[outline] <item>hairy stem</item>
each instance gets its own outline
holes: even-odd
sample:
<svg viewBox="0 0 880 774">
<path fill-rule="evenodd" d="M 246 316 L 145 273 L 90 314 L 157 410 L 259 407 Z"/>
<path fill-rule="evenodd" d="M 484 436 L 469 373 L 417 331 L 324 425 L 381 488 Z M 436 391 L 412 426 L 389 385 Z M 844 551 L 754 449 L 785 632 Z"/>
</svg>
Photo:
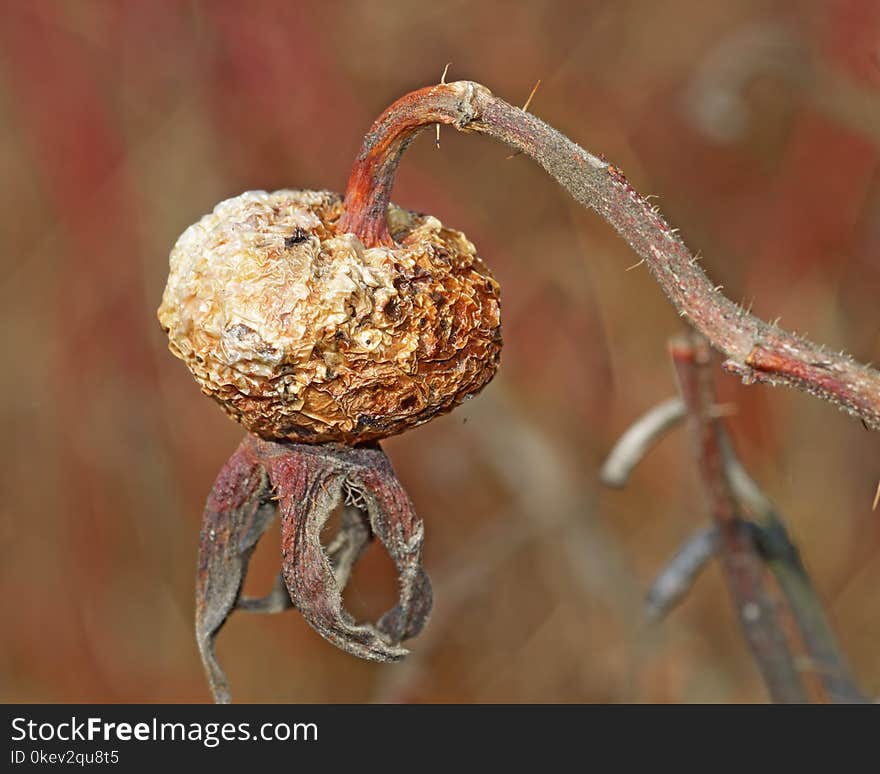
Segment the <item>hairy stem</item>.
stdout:
<svg viewBox="0 0 880 774">
<path fill-rule="evenodd" d="M 353 168 L 346 192 L 346 210 L 337 228 L 356 234 L 368 246 L 395 244 L 388 230 L 386 214 L 396 169 L 407 146 L 419 131 L 433 124 L 449 124 L 460 130 L 488 135 L 532 157 L 580 203 L 602 215 L 642 258 L 675 308 L 718 350 L 728 358 L 724 366 L 748 383 L 758 382 L 795 387 L 815 395 L 862 419 L 867 426 L 880 430 L 880 372 L 756 318 L 721 294 L 698 265 L 694 256 L 657 210 L 632 188 L 619 168 L 589 153 L 538 118 L 498 98 L 480 84 L 466 81 L 437 85 L 412 92 L 392 104 L 370 128 Z"/>
</svg>

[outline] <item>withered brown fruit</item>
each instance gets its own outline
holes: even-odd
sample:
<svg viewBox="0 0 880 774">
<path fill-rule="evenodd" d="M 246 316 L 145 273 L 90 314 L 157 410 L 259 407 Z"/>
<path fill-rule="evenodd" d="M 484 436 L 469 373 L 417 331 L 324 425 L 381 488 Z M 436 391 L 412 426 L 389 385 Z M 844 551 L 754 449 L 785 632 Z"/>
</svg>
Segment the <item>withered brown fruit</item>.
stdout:
<svg viewBox="0 0 880 774">
<path fill-rule="evenodd" d="M 423 524 L 376 440 L 424 422 L 478 391 L 494 376 L 500 351 L 498 287 L 463 234 L 442 227 L 436 219 L 402 210 L 389 203 L 396 170 L 411 140 L 428 126 L 444 124 L 493 137 L 532 157 L 583 205 L 600 213 L 637 251 L 683 317 L 728 359 L 724 366 L 747 381 L 796 386 L 841 407 L 872 428 L 880 428 L 880 372 L 757 319 L 720 294 L 660 212 L 635 191 L 618 168 L 590 154 L 534 116 L 501 100 L 480 84 L 465 81 L 422 88 L 397 100 L 371 126 L 355 161 L 345 195 L 307 191 L 251 192 L 223 203 L 184 233 L 171 254 L 171 272 L 159 314 L 173 351 L 187 363 L 204 390 L 263 441 L 248 435 L 218 475 L 205 509 L 200 540 L 196 608 L 197 641 L 215 700 L 230 701 L 226 679 L 214 653 L 215 636 L 233 611 L 279 612 L 295 606 L 319 634 L 351 654 L 376 661 L 394 661 L 407 654 L 402 642 L 418 634 L 429 615 L 433 593 L 422 563 Z M 356 622 L 344 608 L 342 596 L 353 565 L 374 536 L 384 545 L 398 570 L 399 601 L 374 624 Z M 828 694 L 858 700 L 805 584 L 796 555 L 780 553 L 789 562 L 808 647 L 830 658 Z M 282 523 L 282 571 L 270 594 L 257 598 L 241 596 L 249 557 L 276 512 Z M 698 427 L 710 492 L 731 535 L 730 552 L 750 546 L 731 497 L 717 440 L 705 422 Z M 800 701 L 803 694 L 785 648 L 773 648 L 778 631 L 746 622 L 773 696 Z M 677 353 L 684 398 L 700 385 L 695 348 Z M 738 598 L 754 597 L 756 585 L 740 571 L 730 586 Z M 337 534 L 324 546 L 321 532 L 337 512 L 342 522 Z M 694 419 L 710 416 L 696 405 Z"/>
<path fill-rule="evenodd" d="M 184 232 L 171 252 L 169 277 L 158 314 L 172 352 L 186 363 L 204 392 L 217 400 L 232 418 L 265 439 L 313 443 L 334 442 L 352 444 L 383 438 L 430 420 L 478 392 L 495 374 L 501 349 L 499 287 L 467 238 L 430 217 L 389 205 L 387 218 L 394 246 L 365 246 L 356 235 L 336 229 L 343 210 L 342 196 L 329 192 L 283 190 L 272 193 L 253 191 L 225 201 Z"/>
</svg>

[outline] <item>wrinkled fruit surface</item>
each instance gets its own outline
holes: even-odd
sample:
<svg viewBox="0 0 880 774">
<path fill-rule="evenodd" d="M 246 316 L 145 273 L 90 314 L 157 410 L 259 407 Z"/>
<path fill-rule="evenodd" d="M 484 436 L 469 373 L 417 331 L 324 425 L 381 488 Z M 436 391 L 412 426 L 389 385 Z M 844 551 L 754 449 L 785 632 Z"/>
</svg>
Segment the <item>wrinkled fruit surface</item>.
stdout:
<svg viewBox="0 0 880 774">
<path fill-rule="evenodd" d="M 396 247 L 365 247 L 354 234 L 336 234 L 335 225 L 344 209 L 340 195 L 328 192 L 282 190 L 274 193 L 250 192 L 224 202 L 183 233 L 171 253 L 169 278 L 158 314 L 172 352 L 186 363 L 204 392 L 217 400 L 229 415 L 263 438 L 310 443 L 357 443 L 386 437 L 427 421 L 478 392 L 495 374 L 501 349 L 499 287 L 465 235 L 442 226 L 438 219 L 389 206 L 388 219 Z"/>
</svg>

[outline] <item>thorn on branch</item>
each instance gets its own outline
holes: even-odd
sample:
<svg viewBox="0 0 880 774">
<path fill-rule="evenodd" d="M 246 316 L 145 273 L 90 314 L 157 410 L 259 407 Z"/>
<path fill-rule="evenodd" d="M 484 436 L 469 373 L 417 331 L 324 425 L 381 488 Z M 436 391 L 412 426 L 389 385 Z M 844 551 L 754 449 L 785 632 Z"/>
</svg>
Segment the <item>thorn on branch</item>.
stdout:
<svg viewBox="0 0 880 774">
<path fill-rule="evenodd" d="M 442 85 L 446 85 L 446 78 L 451 62 L 447 62 L 441 75 L 440 84 Z M 441 126 L 438 122 L 436 125 L 436 148 L 439 149 L 440 147 L 440 130 Z"/>
<path fill-rule="evenodd" d="M 527 112 L 532 100 L 541 84 L 541 79 L 538 79 L 533 87 L 526 100 L 521 108 L 522 112 Z M 524 151 L 518 149 L 504 159 L 506 160 L 510 160 L 520 155 Z"/>
<path fill-rule="evenodd" d="M 533 87 L 521 109 L 524 112 L 528 112 L 528 109 L 537 91 L 541 84 L 541 79 L 538 79 Z"/>
</svg>

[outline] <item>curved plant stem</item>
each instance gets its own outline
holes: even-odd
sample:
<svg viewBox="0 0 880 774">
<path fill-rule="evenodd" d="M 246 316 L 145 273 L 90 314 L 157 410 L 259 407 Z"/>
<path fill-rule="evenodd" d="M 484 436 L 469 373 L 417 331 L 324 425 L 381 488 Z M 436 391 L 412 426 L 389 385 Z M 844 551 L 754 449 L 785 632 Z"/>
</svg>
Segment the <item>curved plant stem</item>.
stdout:
<svg viewBox="0 0 880 774">
<path fill-rule="evenodd" d="M 875 429 L 880 429 L 880 372 L 755 317 L 720 293 L 698 265 L 696 259 L 655 207 L 631 187 L 620 169 L 588 152 L 534 116 L 498 98 L 480 84 L 464 81 L 427 87 L 400 98 L 381 115 L 366 136 L 346 189 L 346 210 L 338 225 L 339 230 L 354 233 L 368 246 L 395 244 L 387 226 L 386 213 L 396 170 L 405 149 L 419 131 L 433 124 L 449 124 L 460 130 L 488 135 L 532 157 L 579 202 L 601 214 L 643 259 L 660 286 L 682 316 L 728 358 L 724 365 L 747 383 L 760 382 L 795 387 L 830 402 Z"/>
<path fill-rule="evenodd" d="M 632 472 L 654 446 L 687 416 L 687 408 L 680 397 L 675 397 L 665 401 L 649 410 L 630 426 L 615 444 L 602 466 L 599 479 L 607 486 L 618 488 L 625 486 Z"/>
</svg>

